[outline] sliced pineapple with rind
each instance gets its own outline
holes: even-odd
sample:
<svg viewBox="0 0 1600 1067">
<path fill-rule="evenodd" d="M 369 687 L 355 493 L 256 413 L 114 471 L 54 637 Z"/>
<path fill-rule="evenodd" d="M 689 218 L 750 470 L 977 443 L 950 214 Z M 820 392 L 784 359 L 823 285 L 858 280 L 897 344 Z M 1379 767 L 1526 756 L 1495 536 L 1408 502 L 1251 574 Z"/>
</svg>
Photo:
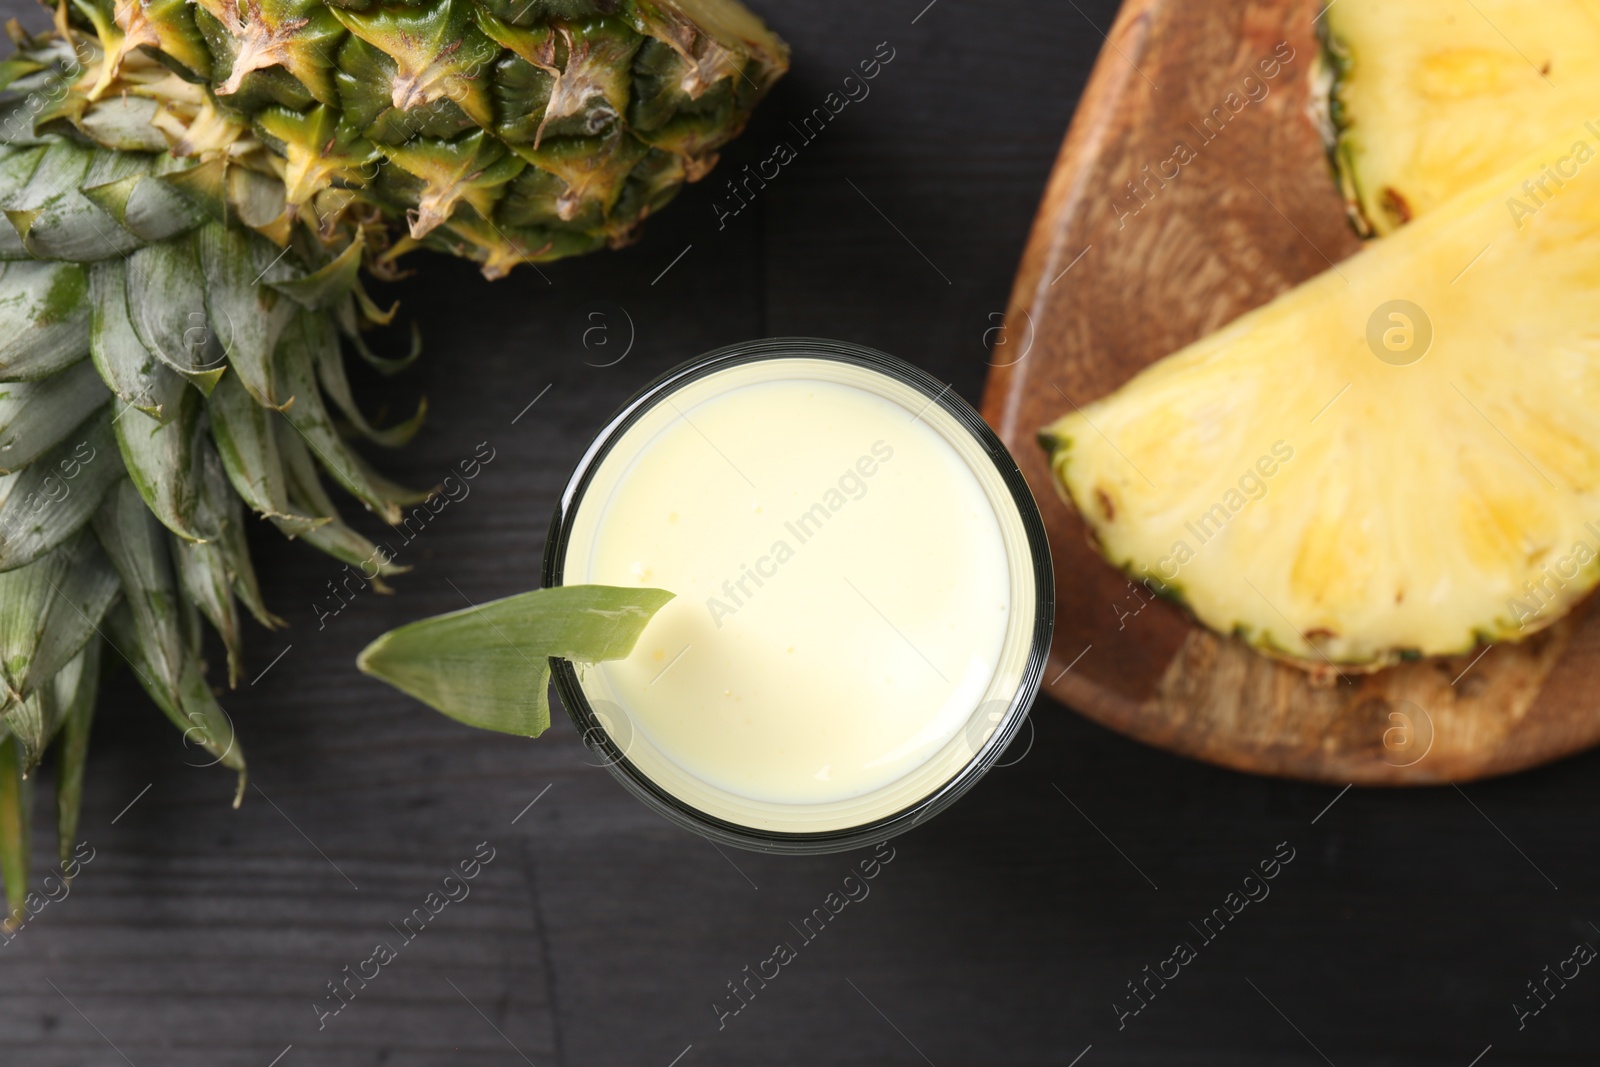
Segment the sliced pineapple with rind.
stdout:
<svg viewBox="0 0 1600 1067">
<path fill-rule="evenodd" d="M 1338 136 L 1334 152 L 1347 197 L 1372 232 L 1383 235 L 1434 208 L 1455 193 L 1491 176 L 1506 163 L 1569 127 L 1600 116 L 1600 0 L 1406 0 L 1338 0 L 1327 8 L 1320 24 L 1335 73 L 1331 110 Z M 1524 196 L 1541 197 L 1553 184 L 1536 171 Z"/>
<path fill-rule="evenodd" d="M 1117 392 L 1067 415 L 1043 432 L 1054 471 L 1109 560 L 1152 589 L 1181 599 L 1203 624 L 1271 653 L 1320 667 L 1376 669 L 1410 656 L 1464 653 L 1481 641 L 1518 640 L 1562 616 L 1600 580 L 1600 315 L 1593 296 L 1600 279 L 1600 138 L 1578 125 L 1526 158 L 1339 265 L 1142 372 Z M 1563 161 L 1570 178 L 1533 213 L 1514 210 L 1523 180 Z"/>
</svg>

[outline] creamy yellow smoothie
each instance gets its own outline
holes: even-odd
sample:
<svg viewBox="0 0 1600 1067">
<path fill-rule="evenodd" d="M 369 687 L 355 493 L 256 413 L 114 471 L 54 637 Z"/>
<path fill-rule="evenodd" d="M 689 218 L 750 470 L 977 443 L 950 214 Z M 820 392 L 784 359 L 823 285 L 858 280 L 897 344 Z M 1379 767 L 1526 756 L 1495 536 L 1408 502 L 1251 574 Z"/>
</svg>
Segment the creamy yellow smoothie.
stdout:
<svg viewBox="0 0 1600 1067">
<path fill-rule="evenodd" d="M 572 518 L 561 581 L 664 588 L 677 595 L 648 625 L 630 657 L 585 668 L 582 689 L 627 760 L 660 788 L 717 819 L 769 831 L 806 833 L 859 825 L 906 808 L 950 779 L 983 746 L 1013 701 L 1035 636 L 1035 578 L 1018 505 L 982 446 L 933 398 L 880 371 L 831 360 L 799 357 L 735 364 L 668 393 L 618 438 L 595 469 Z"/>
</svg>

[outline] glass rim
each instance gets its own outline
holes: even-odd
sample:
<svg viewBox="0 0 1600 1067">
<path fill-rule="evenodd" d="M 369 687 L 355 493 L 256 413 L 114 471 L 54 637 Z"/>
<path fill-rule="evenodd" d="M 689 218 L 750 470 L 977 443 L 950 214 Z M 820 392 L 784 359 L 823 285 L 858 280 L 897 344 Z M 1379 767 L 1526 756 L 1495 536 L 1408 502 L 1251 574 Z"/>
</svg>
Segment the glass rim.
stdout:
<svg viewBox="0 0 1600 1067">
<path fill-rule="evenodd" d="M 550 664 L 556 690 L 583 742 L 604 759 L 604 766 L 640 801 L 673 823 L 718 843 L 753 851 L 781 854 L 825 854 L 874 845 L 903 833 L 954 803 L 993 767 L 1025 721 L 1039 690 L 1052 641 L 1054 620 L 1053 567 L 1042 517 L 1031 491 L 1009 450 L 973 407 L 946 384 L 907 362 L 865 346 L 823 338 L 779 337 L 725 346 L 678 365 L 635 392 L 598 431 L 565 485 L 552 516 L 541 569 L 544 588 L 563 585 L 565 559 L 575 517 L 594 475 L 623 435 L 662 399 L 684 386 L 722 370 L 744 364 L 789 358 L 830 360 L 875 371 L 914 388 L 947 413 L 981 445 L 1017 508 L 1034 574 L 1034 624 L 1026 663 L 1007 709 L 977 753 L 940 786 L 901 810 L 856 826 L 809 832 L 768 831 L 733 823 L 701 811 L 666 790 L 632 764 L 597 715 L 571 661 L 552 657 Z"/>
</svg>

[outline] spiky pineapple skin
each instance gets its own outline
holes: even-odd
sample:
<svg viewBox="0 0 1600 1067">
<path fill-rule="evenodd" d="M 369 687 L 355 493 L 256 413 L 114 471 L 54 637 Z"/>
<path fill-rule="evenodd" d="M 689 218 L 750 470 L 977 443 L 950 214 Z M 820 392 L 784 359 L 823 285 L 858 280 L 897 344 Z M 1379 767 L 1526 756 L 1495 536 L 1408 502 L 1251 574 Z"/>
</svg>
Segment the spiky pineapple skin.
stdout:
<svg viewBox="0 0 1600 1067">
<path fill-rule="evenodd" d="M 734 0 L 448 0 L 427 4 L 308 0 L 77 0 L 74 18 L 107 47 L 78 94 L 48 116 L 94 137 L 87 125 L 98 108 L 156 105 L 173 154 L 259 169 L 283 184 L 282 211 L 266 211 L 282 241 L 281 218 L 300 218 L 326 239 L 353 212 L 372 207 L 408 226 L 393 255 L 420 243 L 475 259 L 489 277 L 500 277 L 518 263 L 544 261 L 632 240 L 641 222 L 714 165 L 718 148 L 741 131 L 754 105 L 787 67 L 787 47 Z"/>
<path fill-rule="evenodd" d="M 1480 642 L 1520 640 L 1559 619 L 1600 582 L 1600 347 L 1594 344 L 1590 295 L 1600 275 L 1600 166 L 1586 165 L 1535 213 L 1508 211 L 1525 178 L 1558 161 L 1600 152 L 1600 136 L 1579 125 L 1338 266 L 1147 369 L 1116 393 L 1067 415 L 1044 431 L 1059 489 L 1082 515 L 1106 559 L 1157 591 L 1177 593 L 1200 622 L 1265 652 L 1321 672 L 1375 670 L 1407 658 L 1465 652 Z M 1407 323 L 1432 335 L 1415 359 L 1383 358 L 1386 331 Z M 1398 321 L 1383 315 L 1396 299 L 1422 310 Z"/>
</svg>

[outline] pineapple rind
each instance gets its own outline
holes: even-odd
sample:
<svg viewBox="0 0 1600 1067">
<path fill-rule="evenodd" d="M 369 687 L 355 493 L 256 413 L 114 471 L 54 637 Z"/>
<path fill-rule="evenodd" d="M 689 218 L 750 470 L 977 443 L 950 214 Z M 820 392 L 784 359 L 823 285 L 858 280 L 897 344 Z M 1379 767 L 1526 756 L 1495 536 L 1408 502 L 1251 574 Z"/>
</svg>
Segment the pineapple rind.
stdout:
<svg viewBox="0 0 1600 1067">
<path fill-rule="evenodd" d="M 128 112 L 127 97 L 158 103 L 155 122 L 176 156 L 221 159 L 277 178 L 288 196 L 272 217 L 252 224 L 282 244 L 288 237 L 277 216 L 301 221 L 323 240 L 344 247 L 340 233 L 363 208 L 375 208 L 411 228 L 399 251 L 419 244 L 475 259 L 494 278 L 516 265 L 627 243 L 678 186 L 711 170 L 719 148 L 742 131 L 752 109 L 788 66 L 788 47 L 735 0 L 588 0 L 555 6 L 482 0 L 443 0 L 425 5 L 312 0 L 262 6 L 223 0 L 153 4 L 145 0 L 75 0 L 56 31 L 88 54 L 66 99 L 45 110 L 45 129 L 67 129 L 90 139 L 149 135 Z M 444 173 L 428 161 L 469 133 L 481 136 L 553 181 L 514 183 L 494 168 Z M 619 137 L 639 146 L 639 153 L 615 166 L 574 174 L 551 155 L 604 160 Z M 536 205 L 539 226 L 518 225 Z"/>
<path fill-rule="evenodd" d="M 1117 392 L 1047 426 L 1054 471 L 1109 561 L 1152 588 L 1181 582 L 1184 600 L 1199 620 L 1221 634 L 1244 630 L 1247 643 L 1305 665 L 1370 670 L 1413 656 L 1458 655 L 1485 641 L 1518 640 L 1556 621 L 1600 580 L 1600 331 L 1593 326 L 1590 296 L 1600 281 L 1600 136 L 1576 125 L 1520 161 L 1336 267 L 1147 369 Z M 1415 302 L 1432 326 L 1431 348 L 1404 366 L 1380 359 L 1367 338 L 1374 315 L 1396 298 Z M 1536 211 L 1513 211 L 1526 177 L 1583 153 L 1591 159 Z"/>
</svg>

